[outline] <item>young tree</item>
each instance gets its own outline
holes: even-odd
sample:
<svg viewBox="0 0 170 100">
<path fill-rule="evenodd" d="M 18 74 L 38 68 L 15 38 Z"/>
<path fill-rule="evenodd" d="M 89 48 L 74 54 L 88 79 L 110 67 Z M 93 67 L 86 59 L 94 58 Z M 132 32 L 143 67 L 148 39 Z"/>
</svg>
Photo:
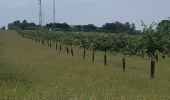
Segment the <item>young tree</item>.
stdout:
<svg viewBox="0 0 170 100">
<path fill-rule="evenodd" d="M 155 55 L 159 54 L 157 53 L 165 54 L 169 53 L 169 48 L 168 46 L 170 42 L 169 43 L 170 38 L 160 33 L 159 32 L 159 31 L 153 29 L 153 27 L 157 24 L 153 23 L 148 27 L 144 27 L 144 30 L 141 32 L 146 35 L 143 35 L 143 50 L 144 48 L 146 52 L 151 58 L 151 78 L 154 78 L 155 62 Z"/>
<path fill-rule="evenodd" d="M 80 38 L 81 42 L 80 40 L 81 44 L 80 42 L 80 47 L 83 48 L 83 59 L 85 59 L 86 55 L 86 50 L 89 49 L 90 45 L 90 43 L 89 39 L 82 35 L 81 40 Z"/>
<path fill-rule="evenodd" d="M 101 35 L 103 36 L 98 37 L 96 43 L 97 50 L 104 51 L 105 52 L 104 57 L 104 64 L 106 67 L 107 63 L 107 51 L 112 48 L 112 42 L 110 41 L 112 41 L 111 37 L 110 37 L 106 35 Z"/>
<path fill-rule="evenodd" d="M 130 37 L 128 37 L 128 35 L 126 33 L 124 33 L 120 35 L 118 39 L 116 44 L 117 46 L 115 47 L 119 48 L 118 51 L 119 52 L 122 54 L 123 54 L 122 60 L 123 68 L 124 72 L 126 69 L 126 55 L 129 54 L 130 46 L 129 47 L 130 41 L 129 42 Z"/>
</svg>

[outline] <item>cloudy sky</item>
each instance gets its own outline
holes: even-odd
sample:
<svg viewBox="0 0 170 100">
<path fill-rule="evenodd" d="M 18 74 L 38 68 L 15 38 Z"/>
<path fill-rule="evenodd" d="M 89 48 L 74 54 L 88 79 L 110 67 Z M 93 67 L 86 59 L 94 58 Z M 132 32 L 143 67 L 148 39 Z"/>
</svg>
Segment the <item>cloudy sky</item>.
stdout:
<svg viewBox="0 0 170 100">
<path fill-rule="evenodd" d="M 127 21 L 135 23 L 138 28 L 141 26 L 141 20 L 143 20 L 146 24 L 150 24 L 154 21 L 158 22 L 163 19 L 167 19 L 170 15 L 170 0 L 56 0 L 56 21 L 59 22 L 66 22 L 69 24 L 94 24 L 98 26 L 100 26 L 105 23 L 108 22 L 112 22 L 119 21 L 123 23 L 127 22 Z M 15 20 L 20 20 L 27 19 L 30 23 L 30 21 L 33 22 L 38 23 L 38 0 L 0 0 L 0 27 L 9 23 Z M 44 17 L 45 23 L 53 21 L 52 20 L 52 4 L 53 0 L 42 0 L 43 4 Z"/>
</svg>

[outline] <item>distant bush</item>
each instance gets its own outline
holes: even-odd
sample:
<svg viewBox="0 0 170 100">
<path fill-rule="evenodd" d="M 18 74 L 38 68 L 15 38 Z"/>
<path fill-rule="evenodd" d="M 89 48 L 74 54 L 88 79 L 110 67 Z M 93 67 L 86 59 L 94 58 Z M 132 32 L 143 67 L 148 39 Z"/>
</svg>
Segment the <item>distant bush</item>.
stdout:
<svg viewBox="0 0 170 100">
<path fill-rule="evenodd" d="M 4 26 L 0 28 L 0 30 L 6 30 L 6 27 Z"/>
</svg>

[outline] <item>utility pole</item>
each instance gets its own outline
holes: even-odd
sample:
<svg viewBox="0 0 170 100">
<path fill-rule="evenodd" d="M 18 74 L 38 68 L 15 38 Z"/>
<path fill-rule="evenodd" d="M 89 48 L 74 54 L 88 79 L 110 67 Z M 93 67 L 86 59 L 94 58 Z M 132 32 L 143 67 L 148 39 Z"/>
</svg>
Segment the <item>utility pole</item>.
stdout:
<svg viewBox="0 0 170 100">
<path fill-rule="evenodd" d="M 41 0 L 39 0 L 39 4 L 38 2 L 39 6 L 39 25 L 42 26 L 42 19 L 43 21 L 42 14 L 42 4 Z"/>
<path fill-rule="evenodd" d="M 43 24 L 41 25 L 45 26 L 45 15 L 43 11 L 43 18 L 42 16 L 43 20 L 42 22 Z"/>
<path fill-rule="evenodd" d="M 55 20 L 56 14 L 55 16 L 56 11 L 55 4 L 55 0 L 53 0 L 53 23 L 55 28 L 55 22 L 56 24 Z"/>
</svg>

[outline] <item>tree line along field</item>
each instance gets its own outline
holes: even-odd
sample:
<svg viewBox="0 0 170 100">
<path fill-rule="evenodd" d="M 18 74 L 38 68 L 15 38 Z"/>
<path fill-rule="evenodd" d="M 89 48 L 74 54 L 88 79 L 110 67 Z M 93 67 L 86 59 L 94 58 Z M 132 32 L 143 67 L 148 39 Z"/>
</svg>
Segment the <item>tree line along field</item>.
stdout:
<svg viewBox="0 0 170 100">
<path fill-rule="evenodd" d="M 122 55 L 117 53 L 114 55 L 108 52 L 107 55 L 107 66 L 104 66 L 103 62 L 103 58 L 104 52 L 99 51 L 95 53 L 95 63 L 92 62 L 92 51 L 87 49 L 86 54 L 86 59 L 83 60 L 82 53 L 83 55 L 83 49 L 75 46 L 71 47 L 74 49 L 74 56 L 73 58 L 69 51 L 67 55 L 67 45 L 62 45 L 62 50 L 56 49 L 55 43 L 51 42 L 51 48 L 49 48 L 46 42 L 45 46 L 38 42 L 34 42 L 27 38 L 23 38 L 15 31 L 0 31 L 0 99 L 5 100 L 59 100 L 166 100 L 170 99 L 170 85 L 169 87 L 170 81 L 169 77 L 170 67 L 169 69 L 170 62 L 170 58 L 166 57 L 166 60 L 159 56 L 159 62 L 156 63 L 155 79 L 150 79 L 150 58 L 146 56 L 143 59 L 139 56 L 126 56 L 126 71 L 124 72 L 122 68 Z"/>
</svg>

